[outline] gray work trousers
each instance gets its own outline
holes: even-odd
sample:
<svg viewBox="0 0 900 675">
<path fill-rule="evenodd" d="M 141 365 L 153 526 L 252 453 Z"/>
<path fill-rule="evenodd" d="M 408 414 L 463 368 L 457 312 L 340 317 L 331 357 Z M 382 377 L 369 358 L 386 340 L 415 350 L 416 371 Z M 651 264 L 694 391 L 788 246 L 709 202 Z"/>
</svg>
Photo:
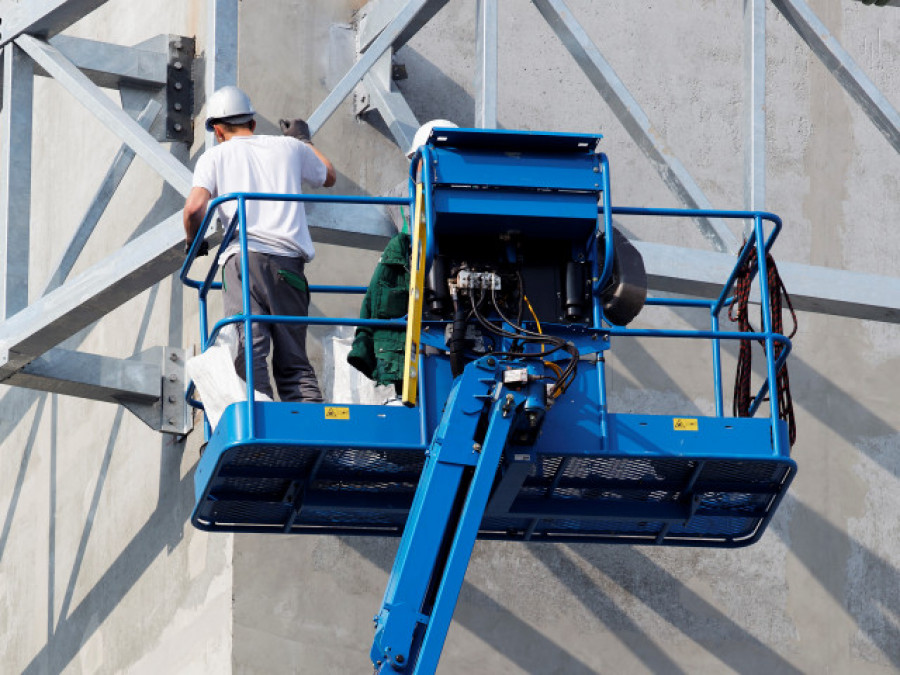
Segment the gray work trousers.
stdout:
<svg viewBox="0 0 900 675">
<path fill-rule="evenodd" d="M 314 371 L 309 362 L 306 350 L 307 325 L 280 323 L 253 323 L 252 331 L 253 373 L 255 390 L 272 397 L 272 388 L 267 371 L 267 358 L 272 344 L 272 369 L 279 396 L 282 401 L 310 401 L 319 402 L 323 400 Z M 294 288 L 278 271 L 284 271 L 304 279 L 305 261 L 300 257 L 281 256 L 248 251 L 250 304 L 249 312 L 254 315 L 307 316 L 309 307 L 309 292 Z M 240 255 L 235 253 L 224 265 L 224 310 L 226 317 L 243 313 L 241 282 Z M 235 368 L 240 377 L 245 377 L 243 324 L 238 324 L 241 341 Z"/>
</svg>

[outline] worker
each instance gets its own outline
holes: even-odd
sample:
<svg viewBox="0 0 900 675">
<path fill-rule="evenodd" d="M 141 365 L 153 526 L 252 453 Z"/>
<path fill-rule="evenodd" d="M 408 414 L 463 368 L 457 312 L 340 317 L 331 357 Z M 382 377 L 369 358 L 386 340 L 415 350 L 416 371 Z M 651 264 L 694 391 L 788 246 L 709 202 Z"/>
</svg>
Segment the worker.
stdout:
<svg viewBox="0 0 900 675">
<path fill-rule="evenodd" d="M 420 147 L 427 141 L 433 129 L 438 128 L 458 128 L 457 124 L 445 119 L 435 119 L 421 125 L 415 133 L 411 144 L 406 153 L 406 157 L 411 160 Z M 408 231 L 408 219 L 406 211 L 403 207 L 391 205 L 387 207 L 388 214 L 397 231 Z M 408 176 L 403 178 L 398 184 L 384 194 L 388 197 L 407 197 L 409 188 Z M 416 164 L 416 178 L 419 177 L 421 162 Z"/>
<path fill-rule="evenodd" d="M 403 207 L 389 206 L 388 212 L 398 232 L 389 241 L 374 271 L 361 307 L 360 319 L 392 319 L 407 315 L 410 274 L 410 262 L 411 240 L 407 219 Z M 356 330 L 353 345 L 347 358 L 348 362 L 367 377 L 382 385 L 394 385 L 398 396 L 402 389 L 405 335 L 400 329 L 359 326 Z M 429 138 L 433 129 L 446 127 L 457 128 L 456 124 L 447 120 L 440 119 L 427 122 L 419 127 L 406 154 L 410 161 Z M 388 192 L 387 196 L 408 197 L 408 180 L 404 180 Z M 419 159 L 414 173 L 418 180 L 421 164 Z"/>
<path fill-rule="evenodd" d="M 308 125 L 302 120 L 280 121 L 284 137 L 256 135 L 255 111 L 249 97 L 238 87 L 226 86 L 216 91 L 208 100 L 206 129 L 214 133 L 219 144 L 209 149 L 198 159 L 183 214 L 187 247 L 191 245 L 204 218 L 209 201 L 217 196 L 238 192 L 302 194 L 302 183 L 315 187 L 330 187 L 337 181 L 333 164 L 310 142 Z M 254 315 L 307 316 L 310 298 L 304 267 L 316 254 L 309 232 L 303 203 L 294 201 L 269 201 L 247 200 L 246 205 L 250 303 L 249 312 Z M 257 391 L 273 397 L 267 366 L 267 357 L 272 347 L 272 368 L 279 397 L 283 401 L 323 401 L 306 349 L 306 324 L 255 322 L 252 329 L 252 347 L 254 384 Z M 236 237 L 222 254 L 225 316 L 243 314 L 240 244 Z M 218 207 L 223 222 L 229 222 L 236 209 L 236 202 L 227 202 Z M 245 372 L 243 346 L 234 365 L 240 376 Z M 243 343 L 243 324 L 237 325 Z"/>
</svg>

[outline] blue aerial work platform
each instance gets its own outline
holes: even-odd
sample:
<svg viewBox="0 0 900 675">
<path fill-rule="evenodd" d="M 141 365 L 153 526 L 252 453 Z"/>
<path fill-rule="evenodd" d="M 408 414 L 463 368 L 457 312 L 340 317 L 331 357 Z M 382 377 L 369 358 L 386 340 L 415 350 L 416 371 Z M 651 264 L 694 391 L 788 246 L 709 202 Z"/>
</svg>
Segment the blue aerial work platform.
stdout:
<svg viewBox="0 0 900 675">
<path fill-rule="evenodd" d="M 224 318 L 209 332 L 205 309 L 217 262 L 202 281 L 188 277 L 196 251 L 190 253 L 181 277 L 200 294 L 203 348 L 229 323 L 288 321 L 320 325 L 365 325 L 406 331 L 405 406 L 255 402 L 250 351 L 246 346 L 248 400 L 228 406 L 211 436 L 195 473 L 196 504 L 192 524 L 207 531 L 384 535 L 403 536 L 377 622 L 371 656 L 377 672 L 434 672 L 475 539 L 600 542 L 689 546 L 736 547 L 754 543 L 762 534 L 796 473 L 785 424 L 774 405 L 757 415 L 763 401 L 777 401 L 775 379 L 788 354 L 791 343 L 773 330 L 764 254 L 755 257 L 764 326 L 756 333 L 721 331 L 718 317 L 729 306 L 737 273 L 755 251 L 768 251 L 782 225 L 776 215 L 759 212 L 702 212 L 706 215 L 753 221 L 754 228 L 719 296 L 710 300 L 646 298 L 642 263 L 633 248 L 612 226 L 612 215 L 692 216 L 697 210 L 616 208 L 610 202 L 609 165 L 598 147 L 600 136 L 437 128 L 410 165 L 410 199 L 243 194 L 221 196 L 211 206 L 234 200 L 238 208 L 224 238 L 239 237 L 245 257 L 244 204 L 252 199 L 404 204 L 413 212 L 409 311 L 405 319 L 381 320 L 240 316 Z M 688 338 L 711 345 L 714 416 L 626 414 L 608 410 L 604 356 L 614 340 L 627 337 Z M 751 404 L 752 417 L 725 416 L 721 377 L 721 341 L 750 339 L 764 345 L 767 378 Z M 644 304 L 695 309 L 709 317 L 709 330 L 663 330 L 626 327 Z M 312 287 L 312 292 L 358 292 L 365 289 Z"/>
</svg>

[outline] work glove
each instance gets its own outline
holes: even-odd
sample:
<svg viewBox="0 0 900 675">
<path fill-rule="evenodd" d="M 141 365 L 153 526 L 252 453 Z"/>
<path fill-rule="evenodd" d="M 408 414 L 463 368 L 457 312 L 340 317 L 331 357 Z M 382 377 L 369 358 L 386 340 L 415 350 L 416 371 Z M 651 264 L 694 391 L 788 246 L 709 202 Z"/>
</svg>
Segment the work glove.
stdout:
<svg viewBox="0 0 900 675">
<path fill-rule="evenodd" d="M 196 254 L 196 257 L 204 256 L 208 255 L 209 251 L 209 246 L 206 240 L 203 240 L 200 245 Z M 186 255 L 190 252 L 191 247 L 193 244 L 193 240 L 189 241 L 186 241 L 184 250 Z"/>
<path fill-rule="evenodd" d="M 291 120 L 280 119 L 279 122 L 283 135 L 292 137 L 303 142 L 310 143 L 311 139 L 309 126 L 305 120 L 298 118 Z"/>
</svg>

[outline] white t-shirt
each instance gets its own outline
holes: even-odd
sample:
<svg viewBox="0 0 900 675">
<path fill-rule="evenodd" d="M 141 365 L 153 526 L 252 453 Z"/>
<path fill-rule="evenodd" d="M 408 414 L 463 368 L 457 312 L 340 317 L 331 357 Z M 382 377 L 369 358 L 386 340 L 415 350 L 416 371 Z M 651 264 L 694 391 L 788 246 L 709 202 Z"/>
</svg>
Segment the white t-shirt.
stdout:
<svg viewBox="0 0 900 675">
<path fill-rule="evenodd" d="M 308 145 L 291 137 L 254 136 L 236 136 L 206 151 L 197 161 L 193 176 L 193 186 L 205 188 L 213 198 L 235 192 L 248 192 L 290 194 L 302 194 L 301 184 L 305 183 L 313 187 L 322 187 L 327 176 L 327 169 Z M 314 257 L 315 251 L 309 232 L 303 203 L 294 201 L 267 201 L 247 200 L 246 205 L 248 248 L 253 251 L 288 256 L 302 256 L 308 261 Z M 219 206 L 219 215 L 226 227 L 236 210 L 237 202 L 231 201 Z M 235 239 L 222 256 L 222 263 L 240 250 L 236 234 Z"/>
</svg>

